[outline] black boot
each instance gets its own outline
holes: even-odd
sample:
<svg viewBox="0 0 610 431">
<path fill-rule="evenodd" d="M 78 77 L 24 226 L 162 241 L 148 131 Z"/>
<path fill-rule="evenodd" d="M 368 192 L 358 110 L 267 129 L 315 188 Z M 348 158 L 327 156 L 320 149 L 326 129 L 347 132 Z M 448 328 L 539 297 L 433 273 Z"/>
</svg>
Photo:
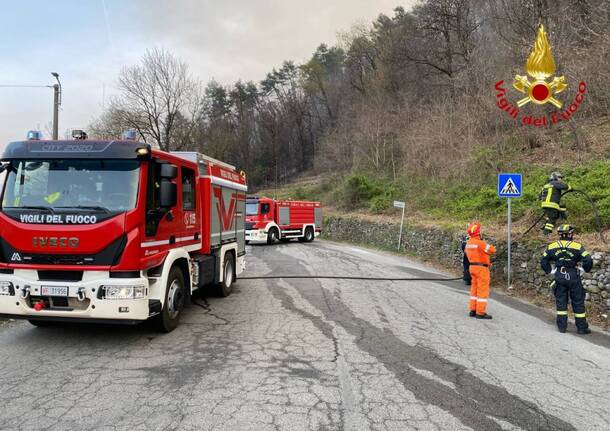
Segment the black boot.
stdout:
<svg viewBox="0 0 610 431">
<path fill-rule="evenodd" d="M 566 333 L 567 329 L 565 328 L 558 328 L 558 331 L 561 333 Z"/>
<path fill-rule="evenodd" d="M 479 319 L 483 319 L 488 320 L 492 319 L 492 316 L 486 313 L 482 315 L 476 314 L 476 318 Z"/>
<path fill-rule="evenodd" d="M 475 317 L 476 315 L 476 311 L 472 311 L 472 309 L 469 313 L 470 318 L 471 317 Z"/>
<path fill-rule="evenodd" d="M 583 335 L 589 334 L 592 332 L 591 331 L 587 322 L 586 318 L 578 317 L 575 318 L 575 322 L 577 329 L 577 333 Z"/>
</svg>

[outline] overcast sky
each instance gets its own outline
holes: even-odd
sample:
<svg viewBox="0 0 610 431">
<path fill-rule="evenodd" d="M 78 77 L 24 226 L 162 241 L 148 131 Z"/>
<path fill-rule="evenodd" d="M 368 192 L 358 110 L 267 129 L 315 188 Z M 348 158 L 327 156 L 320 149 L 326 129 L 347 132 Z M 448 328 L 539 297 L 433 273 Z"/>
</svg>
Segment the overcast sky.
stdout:
<svg viewBox="0 0 610 431">
<path fill-rule="evenodd" d="M 189 64 L 193 73 L 204 82 L 213 78 L 222 83 L 231 83 L 238 79 L 260 81 L 266 73 L 286 60 L 304 61 L 320 43 L 334 44 L 337 40 L 337 34 L 358 23 L 370 24 L 380 13 L 390 14 L 398 4 L 409 8 L 416 0 L 109 0 L 39 0 L 17 1 L 3 1 L 0 17 L 0 84 L 51 85 L 55 82 L 49 72 L 59 72 L 63 86 L 63 103 L 60 115 L 60 136 L 68 129 L 85 127 L 98 115 L 113 92 L 116 78 L 121 67 L 137 63 L 147 48 L 160 47 L 174 52 Z M 47 88 L 0 88 L 0 145 L 12 140 L 23 138 L 27 130 L 39 128 L 48 139 L 52 113 L 52 90 Z"/>
</svg>

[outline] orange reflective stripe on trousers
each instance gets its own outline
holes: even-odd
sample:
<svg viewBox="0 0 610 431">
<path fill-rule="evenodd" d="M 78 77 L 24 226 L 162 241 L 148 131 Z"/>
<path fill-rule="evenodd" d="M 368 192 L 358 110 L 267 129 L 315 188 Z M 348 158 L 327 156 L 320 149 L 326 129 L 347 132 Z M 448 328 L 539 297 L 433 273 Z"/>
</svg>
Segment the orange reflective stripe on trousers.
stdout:
<svg viewBox="0 0 610 431">
<path fill-rule="evenodd" d="M 489 296 L 490 276 L 489 268 L 481 266 L 470 266 L 470 272 L 472 280 L 471 285 L 469 307 L 470 311 L 476 311 L 477 314 L 482 315 L 486 313 L 487 301 Z"/>
</svg>

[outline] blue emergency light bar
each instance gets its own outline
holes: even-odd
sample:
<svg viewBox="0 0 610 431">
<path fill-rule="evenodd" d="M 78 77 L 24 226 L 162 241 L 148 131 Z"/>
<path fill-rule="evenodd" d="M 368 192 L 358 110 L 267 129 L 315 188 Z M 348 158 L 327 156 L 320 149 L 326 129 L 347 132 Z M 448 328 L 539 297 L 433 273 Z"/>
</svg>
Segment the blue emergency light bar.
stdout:
<svg viewBox="0 0 610 431">
<path fill-rule="evenodd" d="M 136 131 L 132 130 L 126 130 L 128 131 L 124 131 L 122 135 L 123 140 L 133 140 L 135 141 L 137 137 Z"/>
<path fill-rule="evenodd" d="M 27 140 L 41 140 L 42 138 L 42 133 L 39 131 L 31 130 L 27 132 Z"/>
</svg>

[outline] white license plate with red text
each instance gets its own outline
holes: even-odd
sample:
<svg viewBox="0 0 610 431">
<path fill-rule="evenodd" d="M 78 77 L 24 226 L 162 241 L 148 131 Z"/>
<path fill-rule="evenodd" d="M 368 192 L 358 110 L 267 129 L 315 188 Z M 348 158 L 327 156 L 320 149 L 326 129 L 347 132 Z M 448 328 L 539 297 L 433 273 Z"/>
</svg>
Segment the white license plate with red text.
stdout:
<svg viewBox="0 0 610 431">
<path fill-rule="evenodd" d="M 41 295 L 43 296 L 62 297 L 66 297 L 68 296 L 69 288 L 66 286 L 41 286 Z"/>
</svg>

